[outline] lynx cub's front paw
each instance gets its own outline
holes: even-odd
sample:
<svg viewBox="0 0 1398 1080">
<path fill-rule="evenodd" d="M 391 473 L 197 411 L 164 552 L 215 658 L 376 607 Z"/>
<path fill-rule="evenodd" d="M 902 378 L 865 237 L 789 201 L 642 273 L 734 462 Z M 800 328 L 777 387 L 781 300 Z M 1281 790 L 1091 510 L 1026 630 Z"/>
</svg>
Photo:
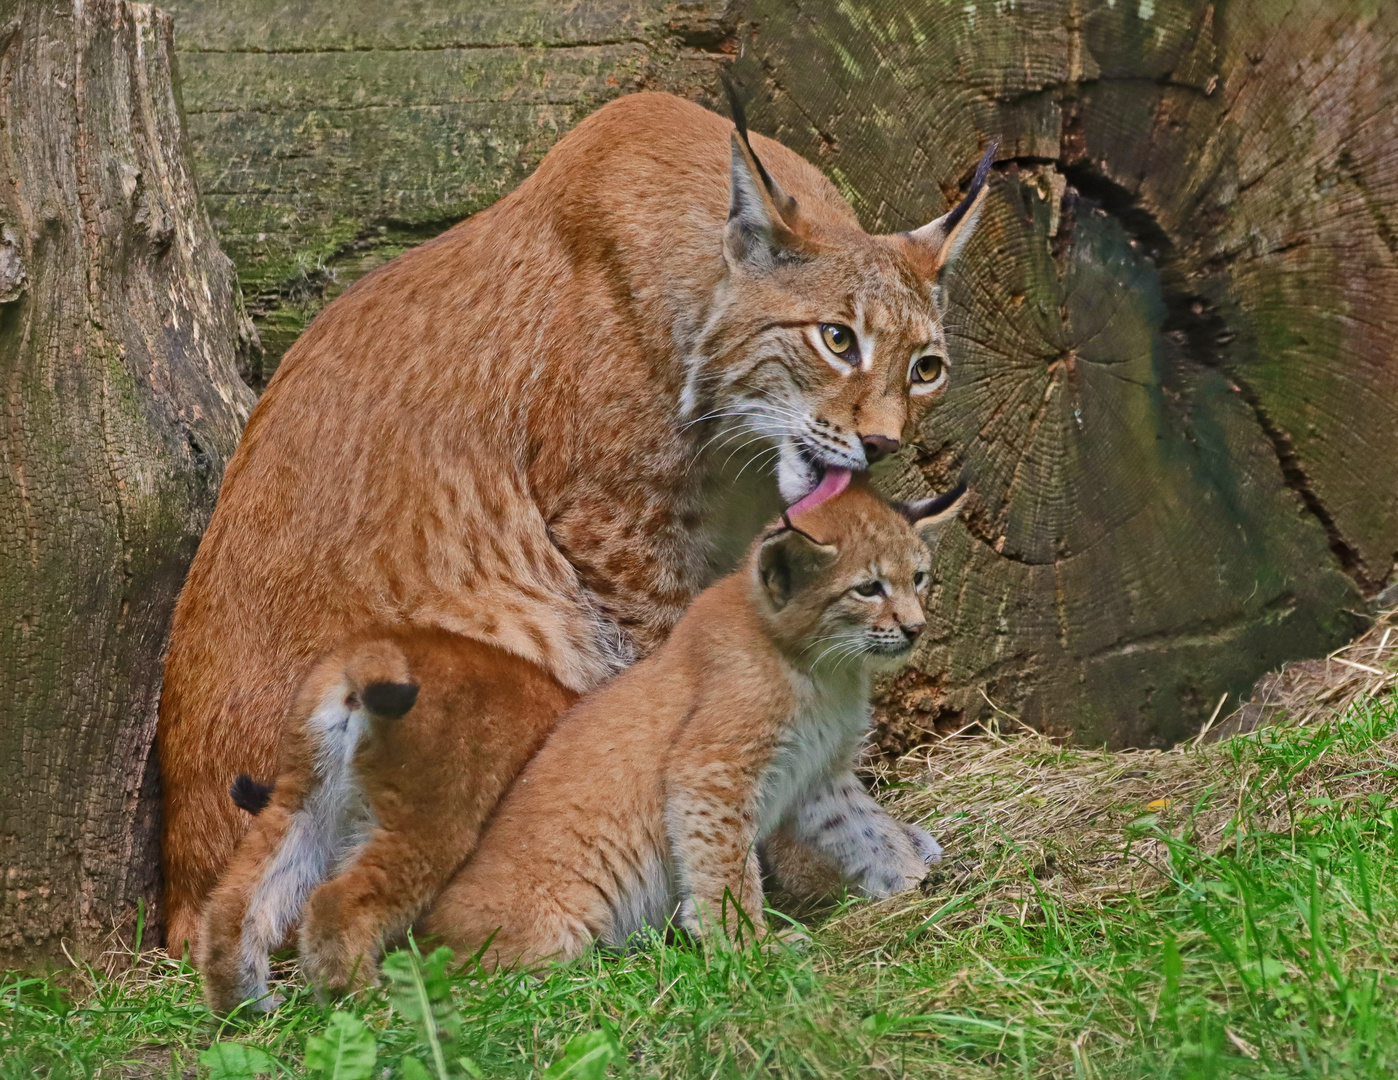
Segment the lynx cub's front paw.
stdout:
<svg viewBox="0 0 1398 1080">
<path fill-rule="evenodd" d="M 931 836 L 919 827 L 885 818 L 879 823 L 884 826 L 870 842 L 864 853 L 866 861 L 854 878 L 866 896 L 881 899 L 915 889 L 926 876 L 928 863 L 940 861 L 942 849 Z"/>
<path fill-rule="evenodd" d="M 928 832 L 916 825 L 904 822 L 902 828 L 909 837 L 925 866 L 941 863 L 943 851 L 939 844 Z"/>
</svg>

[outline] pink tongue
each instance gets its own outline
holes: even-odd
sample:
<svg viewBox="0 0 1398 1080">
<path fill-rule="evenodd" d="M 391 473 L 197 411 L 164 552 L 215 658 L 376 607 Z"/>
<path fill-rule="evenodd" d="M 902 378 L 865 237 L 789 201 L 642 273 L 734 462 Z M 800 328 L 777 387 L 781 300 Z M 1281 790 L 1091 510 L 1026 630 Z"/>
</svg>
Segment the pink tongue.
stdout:
<svg viewBox="0 0 1398 1080">
<path fill-rule="evenodd" d="M 841 493 L 849 484 L 851 477 L 851 470 L 839 467 L 828 467 L 816 488 L 790 507 L 788 511 L 788 515 L 795 515 L 813 508 Z"/>
</svg>

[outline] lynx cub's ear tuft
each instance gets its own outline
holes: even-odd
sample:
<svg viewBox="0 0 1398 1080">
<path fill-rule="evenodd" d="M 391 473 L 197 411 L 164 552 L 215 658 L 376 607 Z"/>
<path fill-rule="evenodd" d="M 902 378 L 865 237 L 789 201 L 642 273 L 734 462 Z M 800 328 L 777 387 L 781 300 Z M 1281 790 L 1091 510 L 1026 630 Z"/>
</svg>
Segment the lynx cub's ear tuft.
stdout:
<svg viewBox="0 0 1398 1080">
<path fill-rule="evenodd" d="M 934 277 L 938 277 L 956 261 L 973 233 L 979 218 L 987 191 L 986 180 L 999 144 L 999 139 L 993 139 L 985 151 L 978 165 L 967 193 L 961 202 L 949 212 L 907 235 L 934 257 Z"/>
<path fill-rule="evenodd" d="M 415 683 L 382 682 L 374 682 L 364 688 L 361 697 L 366 709 L 377 716 L 389 719 L 398 719 L 412 708 L 418 698 L 419 688 Z"/>
<path fill-rule="evenodd" d="M 838 549 L 831 545 L 821 544 L 796 528 L 782 528 L 763 541 L 758 558 L 758 570 L 762 588 L 777 611 L 783 609 L 794 594 L 807 585 L 823 569 L 831 564 L 838 555 Z"/>
<path fill-rule="evenodd" d="M 947 492 L 914 502 L 897 501 L 892 504 L 895 510 L 907 519 L 929 548 L 935 548 L 942 527 L 956 517 L 964 502 L 967 492 L 967 485 L 964 479 Z"/>
<path fill-rule="evenodd" d="M 751 270 L 767 271 L 782 263 L 798 261 L 804 257 L 802 241 L 793 229 L 798 221 L 797 200 L 787 195 L 758 159 L 749 141 L 743 104 L 732 82 L 723 74 L 722 79 L 728 95 L 735 126 L 731 139 L 731 192 L 729 216 L 724 235 L 724 252 L 730 263 L 742 265 Z"/>
</svg>

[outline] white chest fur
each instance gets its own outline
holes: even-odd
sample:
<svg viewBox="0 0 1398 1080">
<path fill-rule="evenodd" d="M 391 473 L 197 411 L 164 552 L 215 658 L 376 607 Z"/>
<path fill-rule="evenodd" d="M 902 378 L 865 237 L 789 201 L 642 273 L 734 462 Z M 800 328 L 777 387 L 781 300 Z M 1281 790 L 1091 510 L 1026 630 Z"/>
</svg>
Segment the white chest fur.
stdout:
<svg viewBox="0 0 1398 1080">
<path fill-rule="evenodd" d="M 868 679 L 864 674 L 830 681 L 814 682 L 804 675 L 793 674 L 802 705 L 786 729 L 774 757 L 762 776 L 759 791 L 759 836 L 769 833 L 818 781 L 833 771 L 849 765 L 869 726 Z"/>
</svg>

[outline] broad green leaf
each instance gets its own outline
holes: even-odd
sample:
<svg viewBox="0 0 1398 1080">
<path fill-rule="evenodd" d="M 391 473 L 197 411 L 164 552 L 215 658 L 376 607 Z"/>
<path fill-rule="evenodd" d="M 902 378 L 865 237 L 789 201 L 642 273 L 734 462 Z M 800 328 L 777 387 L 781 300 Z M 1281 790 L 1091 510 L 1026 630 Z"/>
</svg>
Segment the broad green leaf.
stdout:
<svg viewBox="0 0 1398 1080">
<path fill-rule="evenodd" d="M 401 1061 L 397 1076 L 403 1080 L 432 1080 L 431 1072 L 416 1058 L 407 1057 Z"/>
<path fill-rule="evenodd" d="M 549 1066 L 542 1075 L 544 1080 L 603 1080 L 608 1066 L 612 1061 L 621 1056 L 621 1048 L 611 1031 L 600 1029 L 577 1036 L 569 1042 L 562 1057 Z"/>
<path fill-rule="evenodd" d="M 385 958 L 381 969 L 389 982 L 390 1000 L 396 1010 L 418 1023 L 438 1080 L 449 1080 L 444 1044 L 456 1041 L 461 1033 L 461 1018 L 451 1003 L 450 982 L 445 969 L 454 956 L 450 948 L 440 947 L 424 959 L 420 954 L 415 942 L 410 939 L 408 950 L 400 950 Z"/>
<path fill-rule="evenodd" d="M 198 1063 L 209 1070 L 209 1080 L 250 1080 L 257 1076 L 275 1072 L 277 1068 L 276 1060 L 261 1049 L 234 1042 L 215 1042 L 199 1055 Z"/>
<path fill-rule="evenodd" d="M 478 1080 L 484 1080 L 485 1074 L 481 1067 L 472 1059 L 468 1057 L 462 1056 L 457 1059 L 458 1063 L 466 1074 Z"/>
<path fill-rule="evenodd" d="M 440 947 L 424 958 L 416 954 L 415 948 L 396 951 L 385 958 L 381 970 L 389 982 L 390 996 L 393 1007 L 407 1017 L 424 1024 L 430 1015 L 438 1032 L 447 1039 L 456 1039 L 460 1033 L 461 1018 L 451 1003 L 447 968 L 453 958 L 453 951 L 446 947 Z"/>
<path fill-rule="evenodd" d="M 328 1080 L 367 1080 L 371 1077 L 377 1054 L 377 1045 L 374 1035 L 359 1019 L 346 1012 L 335 1012 L 331 1017 L 324 1036 L 314 1036 L 307 1040 L 305 1063 L 306 1069 L 319 1071 Z"/>
</svg>

